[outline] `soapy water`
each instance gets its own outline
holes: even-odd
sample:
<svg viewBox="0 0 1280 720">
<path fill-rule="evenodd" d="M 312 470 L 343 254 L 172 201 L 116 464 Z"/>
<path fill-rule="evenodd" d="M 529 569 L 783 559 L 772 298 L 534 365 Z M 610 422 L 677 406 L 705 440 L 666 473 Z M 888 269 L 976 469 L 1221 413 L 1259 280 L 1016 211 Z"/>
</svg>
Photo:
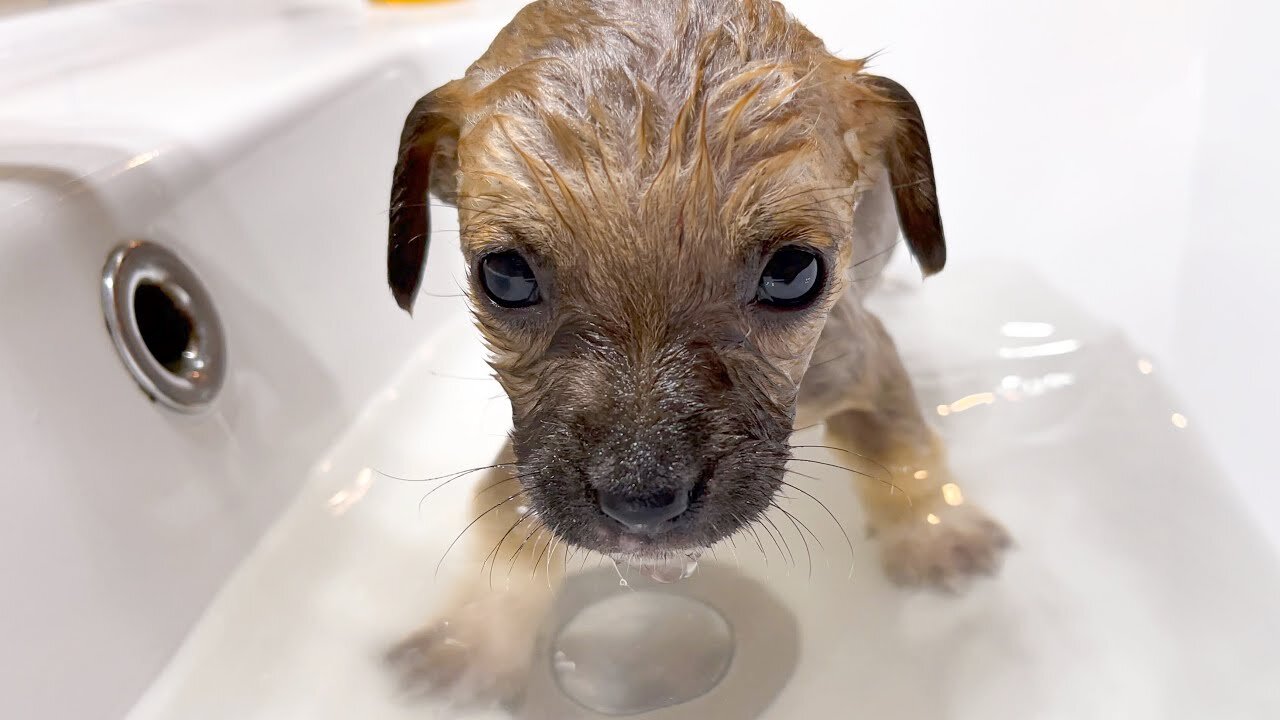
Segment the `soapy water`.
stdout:
<svg viewBox="0 0 1280 720">
<path fill-rule="evenodd" d="M 878 545 L 857 532 L 862 520 L 847 474 L 826 467 L 794 482 L 821 499 L 850 532 L 857 567 L 847 579 L 845 544 L 832 519 L 803 496 L 781 502 L 826 542 L 813 547 L 814 572 L 786 573 L 775 549 L 749 541 L 719 546 L 721 560 L 676 554 L 657 562 L 622 556 L 596 579 L 619 596 L 646 598 L 640 578 L 676 583 L 665 589 L 677 595 L 720 570 L 742 574 L 768 587 L 799 623 L 801 666 L 762 718 L 845 717 L 857 706 L 879 716 L 997 720 L 1043 717 L 1197 720 L 1204 717 L 1280 717 L 1280 695 L 1273 678 L 1280 636 L 1273 609 L 1280 605 L 1280 574 L 1274 553 L 1250 526 L 1229 481 L 1199 448 L 1195 415 L 1161 384 L 1163 365 L 1017 267 L 978 273 L 948 270 L 919 295 L 887 293 L 877 309 L 895 336 L 924 407 L 947 442 L 965 502 L 979 503 L 1007 526 L 1017 543 L 998 578 L 981 582 L 959 599 L 907 593 L 891 586 L 878 568 Z M 425 478 L 492 461 L 505 435 L 510 412 L 495 386 L 430 374 L 479 375 L 484 361 L 469 322 L 460 317 L 452 335 L 437 338 L 381 405 L 373 405 L 317 469 L 291 506 L 222 590 L 131 720 L 276 720 L 508 718 L 507 712 L 462 712 L 429 697 L 405 703 L 379 660 L 387 648 L 440 616 L 454 583 L 476 580 L 479 565 L 460 553 L 437 581 L 430 568 L 474 514 L 470 489 L 460 481 L 435 494 L 419 516 L 423 487 L 368 473 L 368 466 Z M 561 648 L 542 657 L 543 667 L 583 679 L 596 671 L 583 649 Z M 584 626 L 581 648 L 592 649 L 600 625 Z M 795 444 L 822 442 L 817 428 Z"/>
</svg>

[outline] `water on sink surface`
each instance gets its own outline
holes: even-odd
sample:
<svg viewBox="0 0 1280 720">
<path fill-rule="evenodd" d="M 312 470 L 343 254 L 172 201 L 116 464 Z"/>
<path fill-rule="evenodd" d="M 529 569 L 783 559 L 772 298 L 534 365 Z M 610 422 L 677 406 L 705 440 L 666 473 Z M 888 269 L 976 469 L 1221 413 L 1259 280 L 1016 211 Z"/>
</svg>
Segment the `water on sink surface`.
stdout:
<svg viewBox="0 0 1280 720">
<path fill-rule="evenodd" d="M 1226 480 L 1206 459 L 1195 437 L 1195 420 L 1162 385 L 1159 364 L 1138 354 L 1104 324 L 1083 316 L 1019 268 L 988 267 L 946 272 L 920 292 L 888 290 L 875 302 L 898 340 L 925 404 L 948 440 L 965 501 L 979 501 L 1008 526 L 1018 543 L 1001 576 L 955 598 L 902 592 L 887 584 L 877 566 L 874 543 L 864 540 L 848 478 L 830 467 L 802 486 L 824 502 L 852 537 L 852 553 L 835 521 L 804 496 L 782 503 L 818 536 L 806 539 L 783 519 L 778 543 L 746 536 L 701 558 L 762 580 L 795 614 L 802 650 L 791 680 L 764 717 L 1025 718 L 1280 718 L 1280 622 L 1280 575 L 1274 555 L 1249 525 Z M 400 699 L 379 659 L 386 648 L 430 618 L 449 580 L 475 570 L 450 554 L 437 580 L 432 569 L 467 520 L 467 481 L 453 482 L 417 507 L 433 484 L 390 479 L 369 468 L 404 477 L 432 477 L 493 461 L 506 429 L 508 407 L 486 373 L 471 325 L 460 314 L 366 412 L 315 471 L 295 503 L 226 586 L 165 673 L 132 715 L 134 720 L 506 717 L 497 711 L 468 713 Z M 804 456 L 839 464 L 843 459 L 806 449 Z M 796 444 L 821 443 L 819 431 L 805 431 Z"/>
</svg>

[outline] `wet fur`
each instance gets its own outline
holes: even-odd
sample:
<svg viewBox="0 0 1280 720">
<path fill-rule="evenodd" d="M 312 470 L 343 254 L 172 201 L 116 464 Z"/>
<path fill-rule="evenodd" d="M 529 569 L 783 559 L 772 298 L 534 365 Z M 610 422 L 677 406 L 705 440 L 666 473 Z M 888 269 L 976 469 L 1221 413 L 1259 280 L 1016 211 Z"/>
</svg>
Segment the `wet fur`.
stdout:
<svg viewBox="0 0 1280 720">
<path fill-rule="evenodd" d="M 825 420 L 834 444 L 882 461 L 893 477 L 859 484 L 871 524 L 884 540 L 886 569 L 904 583 L 952 587 L 969 575 L 993 570 L 1008 536 L 974 506 L 943 504 L 938 489 L 949 480 L 944 450 L 926 425 L 887 332 L 862 306 L 851 270 L 876 268 L 900 229 L 925 273 L 940 271 L 946 256 L 927 137 L 915 100 L 895 82 L 863 72 L 865 61 L 838 59 L 776 3 L 756 0 L 651 0 L 647 2 L 544 0 L 525 7 L 465 75 L 422 98 L 407 119 L 393 185 L 387 274 L 398 304 L 411 309 L 430 237 L 427 192 L 457 205 L 476 318 L 513 409 L 511 445 L 523 495 L 558 546 L 652 554 L 709 545 L 758 519 L 781 485 L 793 426 Z M 415 657 L 411 673 L 464 694 L 494 695 L 486 664 L 508 667 L 549 593 L 518 592 L 520 613 L 476 588 L 464 588 L 454 606 L 463 615 L 485 602 L 505 631 L 500 642 L 472 641 L 476 657 L 444 653 L 431 630 L 399 650 Z M 824 257 L 827 288 L 810 309 L 783 313 L 750 303 L 760 271 L 773 249 L 800 242 Z M 632 537 L 600 512 L 595 494 L 663 486 L 695 489 L 691 507 L 668 534 Z M 480 290 L 474 269 L 485 252 L 520 249 L 537 272 L 545 301 L 519 312 L 498 308 Z M 496 549 L 519 540 L 530 516 L 513 516 L 505 490 L 476 504 L 487 516 L 475 546 Z M 809 363 L 818 350 L 839 362 Z M 478 672 L 478 690 L 457 679 Z"/>
</svg>

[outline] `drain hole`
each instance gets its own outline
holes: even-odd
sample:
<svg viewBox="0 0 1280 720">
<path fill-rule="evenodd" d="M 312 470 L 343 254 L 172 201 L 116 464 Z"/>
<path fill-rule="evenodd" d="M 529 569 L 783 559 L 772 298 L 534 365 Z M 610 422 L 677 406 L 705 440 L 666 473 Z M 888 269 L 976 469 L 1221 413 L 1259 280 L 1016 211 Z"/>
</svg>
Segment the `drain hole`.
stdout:
<svg viewBox="0 0 1280 720">
<path fill-rule="evenodd" d="M 688 702 L 708 693 L 725 677 L 734 654 L 734 636 L 726 619 L 716 610 L 700 600 L 679 595 L 646 591 L 616 594 L 587 607 L 567 622 L 554 642 L 553 669 L 561 690 L 576 702 L 597 713 L 612 716 L 639 715 Z"/>
<path fill-rule="evenodd" d="M 190 318 L 179 306 L 173 297 L 160 285 L 144 282 L 139 284 L 134 293 L 133 309 L 140 334 L 149 352 L 158 363 L 174 374 L 185 374 L 191 350 L 195 343 L 194 325 Z"/>
</svg>

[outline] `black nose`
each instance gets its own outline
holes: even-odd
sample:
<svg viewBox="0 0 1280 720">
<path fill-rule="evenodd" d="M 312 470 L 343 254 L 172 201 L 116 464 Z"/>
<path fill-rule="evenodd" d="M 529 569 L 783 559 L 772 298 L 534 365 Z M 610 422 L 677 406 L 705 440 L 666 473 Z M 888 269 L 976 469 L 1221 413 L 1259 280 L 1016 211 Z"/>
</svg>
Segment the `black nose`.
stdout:
<svg viewBox="0 0 1280 720">
<path fill-rule="evenodd" d="M 684 490 L 676 491 L 664 490 L 645 494 L 601 492 L 599 496 L 600 507 L 605 514 L 626 526 L 632 531 L 653 533 L 663 531 L 665 522 L 680 516 L 689 506 L 689 492 Z"/>
</svg>

